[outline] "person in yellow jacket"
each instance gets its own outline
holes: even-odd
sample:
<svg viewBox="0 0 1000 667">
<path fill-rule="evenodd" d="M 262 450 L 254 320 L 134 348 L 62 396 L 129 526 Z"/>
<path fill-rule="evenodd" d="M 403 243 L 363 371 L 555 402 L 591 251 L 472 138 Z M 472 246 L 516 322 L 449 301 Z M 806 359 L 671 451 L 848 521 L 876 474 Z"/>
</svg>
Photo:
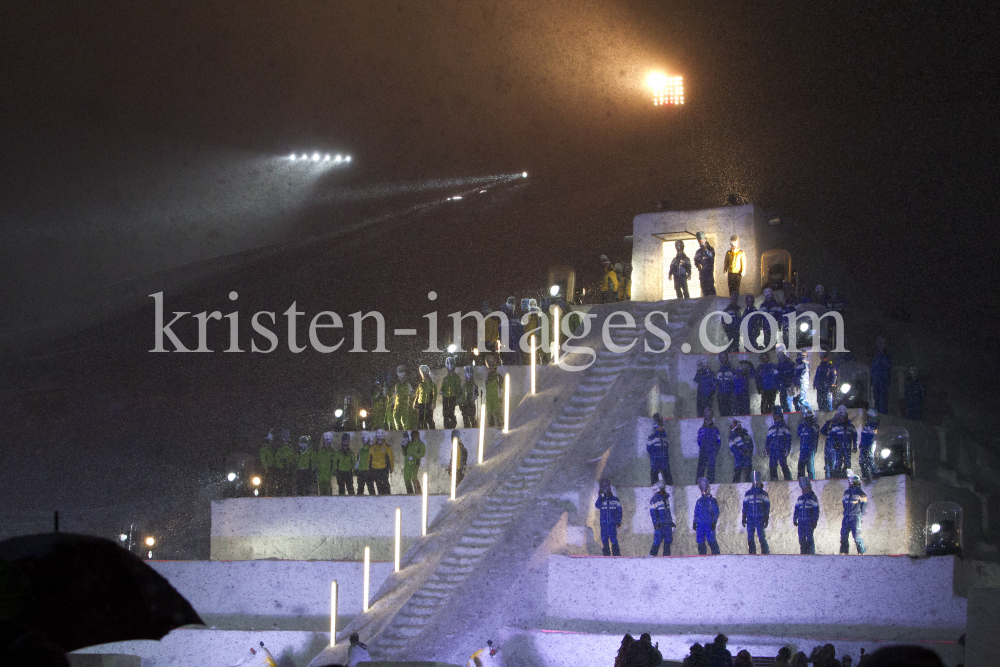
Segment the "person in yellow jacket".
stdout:
<svg viewBox="0 0 1000 667">
<path fill-rule="evenodd" d="M 526 314 L 525 331 L 524 336 L 529 352 L 522 352 L 523 360 L 523 364 L 531 364 L 531 358 L 530 351 L 531 345 L 531 336 L 535 336 L 536 362 L 537 356 L 542 347 L 542 331 L 540 325 L 540 311 L 536 299 L 528 299 Z"/>
<path fill-rule="evenodd" d="M 482 307 L 482 313 L 485 317 L 484 328 L 484 334 L 485 350 L 493 351 L 497 351 L 500 339 L 500 321 L 498 317 L 489 317 L 491 312 L 488 300 L 484 301 Z"/>
<path fill-rule="evenodd" d="M 421 460 L 426 454 L 426 447 L 420 438 L 420 433 L 417 429 L 411 432 L 410 442 L 406 443 L 403 449 L 404 460 L 403 477 L 406 490 L 408 494 L 421 494 L 421 487 L 418 479 Z"/>
<path fill-rule="evenodd" d="M 605 254 L 599 257 L 603 271 L 603 275 L 600 285 L 601 303 L 608 303 L 617 301 L 617 296 L 619 285 L 618 277 L 613 268 L 609 259 Z"/>
<path fill-rule="evenodd" d="M 422 364 L 419 368 L 421 381 L 417 386 L 413 396 L 412 408 L 417 414 L 417 428 L 435 429 L 433 413 L 437 398 L 437 388 L 432 378 L 429 366 Z"/>
<path fill-rule="evenodd" d="M 396 430 L 409 430 L 416 426 L 416 413 L 411 407 L 415 387 L 408 377 L 406 366 L 401 365 L 397 367 L 398 381 L 394 387 L 392 404 L 393 410 L 393 425 Z"/>
<path fill-rule="evenodd" d="M 731 235 L 731 247 L 725 256 L 724 269 L 727 275 L 730 295 L 739 294 L 741 279 L 745 272 L 746 264 L 745 253 L 739 246 L 739 239 L 738 235 Z"/>
<path fill-rule="evenodd" d="M 619 283 L 617 295 L 619 301 L 627 301 L 631 300 L 631 279 L 632 267 L 630 263 L 623 264 L 616 264 L 615 267 L 619 276 Z"/>
<path fill-rule="evenodd" d="M 370 473 L 377 489 L 378 495 L 390 495 L 391 491 L 389 483 L 389 476 L 394 468 L 394 456 L 391 448 L 385 440 L 385 433 L 381 429 L 376 432 L 376 440 L 369 450 Z"/>
<path fill-rule="evenodd" d="M 367 431 L 362 431 L 361 436 L 362 440 L 362 444 L 355 462 L 355 469 L 357 480 L 357 495 L 363 495 L 367 488 L 368 495 L 372 496 L 376 495 L 376 489 L 373 477 L 370 468 L 370 454 L 371 444 L 370 433 Z"/>
<path fill-rule="evenodd" d="M 334 435 L 332 431 L 324 432 L 321 445 L 319 449 L 313 452 L 312 463 L 312 467 L 316 471 L 318 492 L 320 496 L 332 496 L 332 479 L 335 453 L 333 447 Z"/>
</svg>

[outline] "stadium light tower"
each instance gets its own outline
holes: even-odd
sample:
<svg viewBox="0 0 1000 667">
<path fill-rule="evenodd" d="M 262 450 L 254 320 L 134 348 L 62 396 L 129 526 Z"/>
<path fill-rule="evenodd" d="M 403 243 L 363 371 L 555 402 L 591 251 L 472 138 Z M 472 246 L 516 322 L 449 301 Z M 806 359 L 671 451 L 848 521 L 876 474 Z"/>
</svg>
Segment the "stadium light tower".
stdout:
<svg viewBox="0 0 1000 667">
<path fill-rule="evenodd" d="M 647 79 L 647 83 L 653 94 L 653 102 L 655 106 L 666 105 L 684 105 L 684 98 L 683 77 L 679 76 L 669 76 L 660 72 L 652 72 Z"/>
</svg>

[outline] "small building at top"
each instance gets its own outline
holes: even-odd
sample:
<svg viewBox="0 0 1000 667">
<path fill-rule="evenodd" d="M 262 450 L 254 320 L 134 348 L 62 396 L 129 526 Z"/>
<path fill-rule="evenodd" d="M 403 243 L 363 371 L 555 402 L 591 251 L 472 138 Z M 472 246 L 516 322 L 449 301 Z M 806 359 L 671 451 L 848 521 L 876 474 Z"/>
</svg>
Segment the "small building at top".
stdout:
<svg viewBox="0 0 1000 667">
<path fill-rule="evenodd" d="M 759 294 L 766 284 L 780 284 L 791 275 L 790 259 L 785 251 L 768 247 L 767 219 L 764 210 L 756 205 L 751 204 L 698 210 L 668 211 L 639 214 L 633 220 L 632 301 L 657 301 L 677 298 L 672 283 L 668 276 L 671 262 L 676 254 L 676 241 L 682 241 L 685 253 L 691 260 L 693 272 L 688 282 L 691 299 L 702 296 L 697 269 L 693 267 L 695 255 L 699 247 L 696 234 L 703 231 L 708 242 L 715 250 L 714 271 L 716 294 L 721 297 L 729 297 L 729 292 L 724 259 L 731 246 L 730 240 L 733 235 L 739 236 L 739 246 L 744 252 L 745 269 L 740 286 L 740 293 Z"/>
</svg>

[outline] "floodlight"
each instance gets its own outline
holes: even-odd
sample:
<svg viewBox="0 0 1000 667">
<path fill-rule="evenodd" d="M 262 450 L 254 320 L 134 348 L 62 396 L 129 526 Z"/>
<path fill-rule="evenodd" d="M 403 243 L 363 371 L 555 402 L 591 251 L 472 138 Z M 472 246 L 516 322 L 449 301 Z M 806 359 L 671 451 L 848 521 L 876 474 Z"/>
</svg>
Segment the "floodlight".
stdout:
<svg viewBox="0 0 1000 667">
<path fill-rule="evenodd" d="M 554 297 L 558 295 L 561 288 L 557 285 L 552 285 L 550 289 L 550 295 Z"/>
<path fill-rule="evenodd" d="M 237 476 L 235 472 L 229 472 L 227 476 L 227 480 L 231 482 L 235 480 Z"/>
<path fill-rule="evenodd" d="M 457 346 L 453 343 L 447 346 L 447 352 L 449 353 L 453 353 L 457 350 Z"/>
<path fill-rule="evenodd" d="M 261 483 L 261 479 L 259 476 L 255 476 L 252 480 L 252 484 L 255 486 L 259 486 Z"/>
<path fill-rule="evenodd" d="M 146 545 L 150 547 L 154 546 L 155 542 L 155 539 L 151 536 L 146 538 L 145 543 Z"/>
<path fill-rule="evenodd" d="M 339 408 L 335 410 L 334 415 L 336 418 L 340 418 L 343 414 L 343 410 Z"/>
<path fill-rule="evenodd" d="M 684 105 L 683 77 L 678 76 L 668 76 L 660 72 L 652 72 L 647 79 L 647 84 L 653 92 L 653 97 L 654 105 Z"/>
<path fill-rule="evenodd" d="M 851 389 L 851 384 L 846 382 L 840 386 L 840 392 L 843 394 L 847 394 Z"/>
</svg>

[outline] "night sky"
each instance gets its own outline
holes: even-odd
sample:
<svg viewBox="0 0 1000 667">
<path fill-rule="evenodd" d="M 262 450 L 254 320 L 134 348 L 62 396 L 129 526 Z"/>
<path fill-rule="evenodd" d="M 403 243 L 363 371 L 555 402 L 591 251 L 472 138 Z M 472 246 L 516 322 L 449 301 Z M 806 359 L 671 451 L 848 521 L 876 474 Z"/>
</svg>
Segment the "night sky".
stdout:
<svg viewBox="0 0 1000 667">
<path fill-rule="evenodd" d="M 236 255 L 223 274 L 176 295 L 184 306 L 226 309 L 229 289 L 239 289 L 241 310 L 283 310 L 293 301 L 347 311 L 376 308 L 417 325 L 428 288 L 442 293 L 441 306 L 466 307 L 544 288 L 546 266 L 565 262 L 593 280 L 602 251 L 627 259 L 631 218 L 665 199 L 674 210 L 722 206 L 730 194 L 779 212 L 792 224 L 789 245 L 815 261 L 798 265 L 805 282 L 843 285 L 849 296 L 899 309 L 944 337 L 972 336 L 995 367 L 997 300 L 982 296 L 996 280 L 998 78 L 994 69 L 1000 8 L 994 3 L 719 3 L 575 0 L 568 2 L 10 2 L 0 9 L 0 226 L 0 332 L 8 361 L 62 353 L 42 368 L 14 364 L 4 403 L 25 430 L 67 427 L 74 435 L 65 446 L 95 453 L 125 427 L 101 433 L 56 411 L 36 416 L 18 400 L 39 387 L 71 387 L 68 405 L 99 420 L 107 405 L 157 404 L 149 387 L 190 388 L 218 357 L 179 369 L 148 359 L 152 326 L 146 288 L 169 290 L 194 262 L 271 247 L 267 254 Z M 327 376 L 327 383 L 362 382 L 342 357 L 265 372 L 271 387 Z M 681 108 L 653 107 L 644 79 L 652 69 L 684 76 L 687 103 Z M 316 173 L 280 161 L 289 153 L 315 150 L 353 155 L 351 166 Z M 481 198 L 414 209 L 479 186 L 491 185 Z M 183 391 L 170 399 L 175 422 L 187 410 Z M 470 180 L 526 172 L 523 181 Z M 125 368 L 117 379 L 89 372 Z M 157 450 L 154 460 L 170 461 L 171 452 Z M 138 453 L 132 476 L 147 467 Z M 89 401 L 110 396 L 96 413 Z"/>
</svg>

